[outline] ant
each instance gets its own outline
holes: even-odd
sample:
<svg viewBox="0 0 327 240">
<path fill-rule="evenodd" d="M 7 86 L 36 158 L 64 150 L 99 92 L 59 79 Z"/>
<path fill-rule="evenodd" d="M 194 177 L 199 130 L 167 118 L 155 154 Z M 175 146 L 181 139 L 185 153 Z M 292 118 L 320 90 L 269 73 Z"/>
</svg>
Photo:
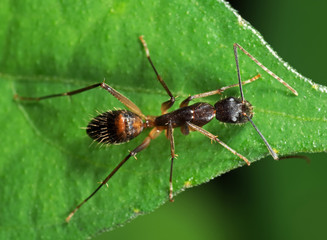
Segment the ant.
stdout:
<svg viewBox="0 0 327 240">
<path fill-rule="evenodd" d="M 75 208 L 66 219 L 68 223 L 72 217 L 79 208 L 97 193 L 126 162 L 130 157 L 134 157 L 140 152 L 149 146 L 151 141 L 157 137 L 164 130 L 170 143 L 171 161 L 169 183 L 169 200 L 173 202 L 173 163 L 176 156 L 173 132 L 174 128 L 180 127 L 182 134 L 188 135 L 190 131 L 197 131 L 214 141 L 219 143 L 228 150 L 241 159 L 248 165 L 250 165 L 250 161 L 220 140 L 219 138 L 201 127 L 208 123 L 215 117 L 220 122 L 236 124 L 242 124 L 250 122 L 265 144 L 269 152 L 274 159 L 279 160 L 278 156 L 261 133 L 252 120 L 253 114 L 253 108 L 251 104 L 244 99 L 242 85 L 248 84 L 260 78 L 260 74 L 242 83 L 240 73 L 237 49 L 239 49 L 251 59 L 265 71 L 285 86 L 297 96 L 297 91 L 263 65 L 236 42 L 233 46 L 238 78 L 238 83 L 215 90 L 190 96 L 183 101 L 178 109 L 171 112 L 166 112 L 175 104 L 175 99 L 168 87 L 157 71 L 150 57 L 149 49 L 142 35 L 139 38 L 144 48 L 148 60 L 156 75 L 158 80 L 171 99 L 161 104 L 161 116 L 146 116 L 142 112 L 133 102 L 113 88 L 103 82 L 72 91 L 58 94 L 54 94 L 41 97 L 23 97 L 16 95 L 15 98 L 21 100 L 31 100 L 38 101 L 50 98 L 65 96 L 71 96 L 77 94 L 99 87 L 103 88 L 125 105 L 130 110 L 116 110 L 104 112 L 91 120 L 86 129 L 87 134 L 95 141 L 105 144 L 118 144 L 125 143 L 136 137 L 146 128 L 152 128 L 147 137 L 119 163 L 94 191 Z M 221 93 L 230 88 L 239 86 L 241 98 L 230 97 L 220 100 L 213 106 L 204 102 L 199 102 L 189 106 L 190 101 L 201 98 Z"/>
</svg>

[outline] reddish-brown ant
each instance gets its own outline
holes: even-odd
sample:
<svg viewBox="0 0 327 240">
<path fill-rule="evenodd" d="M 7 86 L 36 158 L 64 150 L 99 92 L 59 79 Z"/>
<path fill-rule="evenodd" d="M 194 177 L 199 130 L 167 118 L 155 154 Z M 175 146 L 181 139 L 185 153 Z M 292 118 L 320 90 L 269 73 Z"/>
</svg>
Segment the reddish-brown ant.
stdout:
<svg viewBox="0 0 327 240">
<path fill-rule="evenodd" d="M 244 99 L 242 85 L 247 84 L 256 80 L 260 77 L 260 74 L 242 83 L 239 68 L 237 49 L 241 50 L 265 71 L 289 89 L 296 95 L 298 95 L 296 91 L 280 78 L 264 66 L 237 43 L 234 44 L 234 52 L 238 77 L 238 83 L 215 90 L 190 96 L 181 103 L 179 109 L 168 113 L 167 110 L 173 106 L 175 99 L 166 84 L 158 73 L 152 61 L 145 41 L 141 35 L 140 39 L 143 45 L 147 57 L 156 75 L 158 80 L 171 99 L 161 104 L 161 109 L 162 115 L 158 116 L 146 116 L 141 111 L 133 102 L 111 87 L 104 82 L 85 87 L 77 90 L 59 94 L 54 94 L 36 98 L 15 96 L 16 99 L 25 100 L 35 100 L 37 101 L 60 96 L 71 96 L 100 86 L 106 90 L 126 106 L 130 110 L 119 110 L 109 111 L 101 114 L 91 120 L 86 129 L 88 135 L 93 139 L 98 142 L 106 144 L 118 144 L 127 142 L 139 135 L 146 128 L 152 128 L 149 134 L 144 141 L 126 156 L 89 196 L 78 205 L 68 216 L 65 220 L 68 222 L 77 210 L 92 197 L 93 197 L 100 188 L 107 183 L 110 179 L 127 160 L 149 146 L 150 142 L 154 139 L 164 130 L 170 142 L 171 156 L 171 162 L 169 184 L 169 199 L 173 202 L 173 185 L 172 181 L 173 171 L 173 161 L 176 157 L 173 133 L 174 128 L 180 127 L 183 134 L 186 135 L 191 131 L 197 131 L 201 133 L 212 140 L 217 142 L 250 165 L 250 161 L 245 157 L 238 153 L 216 137 L 216 136 L 201 127 L 210 122 L 215 116 L 218 121 L 227 123 L 240 124 L 250 122 L 263 140 L 273 158 L 277 160 L 278 156 L 258 129 L 251 119 L 253 115 L 252 105 Z M 219 94 L 228 89 L 239 86 L 240 90 L 241 98 L 229 97 L 219 101 L 213 106 L 204 102 L 199 102 L 189 106 L 189 102 L 194 99 Z"/>
</svg>

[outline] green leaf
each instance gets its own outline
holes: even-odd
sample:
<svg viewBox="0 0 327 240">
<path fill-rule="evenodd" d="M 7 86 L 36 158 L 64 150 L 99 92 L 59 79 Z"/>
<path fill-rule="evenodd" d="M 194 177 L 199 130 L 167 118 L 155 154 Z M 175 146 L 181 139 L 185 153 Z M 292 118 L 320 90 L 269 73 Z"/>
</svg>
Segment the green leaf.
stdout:
<svg viewBox="0 0 327 240">
<path fill-rule="evenodd" d="M 266 73 L 240 51 L 241 78 L 248 79 L 260 73 L 262 78 L 251 84 L 244 86 L 244 95 L 254 106 L 255 115 L 253 120 L 272 146 L 282 155 L 304 152 L 317 152 L 326 151 L 326 88 L 313 83 L 299 74 L 277 56 L 254 29 L 223 2 L 219 1 L 126 1 L 67 2 L 63 3 L 46 1 L 3 2 L 0 11 L 1 26 L 0 33 L 0 80 L 2 94 L 1 121 L 3 139 L 0 172 L 1 181 L 0 194 L 1 207 L 0 214 L 1 237 L 5 239 L 30 238 L 85 238 L 105 229 L 112 229 L 141 214 L 150 212 L 168 200 L 168 185 L 170 162 L 170 152 L 169 143 L 163 134 L 152 142 L 149 147 L 138 155 L 138 160 L 130 159 L 109 182 L 109 188 L 105 187 L 77 212 L 68 225 L 63 220 L 75 206 L 88 196 L 116 165 L 147 136 L 148 130 L 128 144 L 100 148 L 90 140 L 80 127 L 85 127 L 97 111 L 125 107 L 103 89 L 96 89 L 68 98 L 51 99 L 36 103 L 16 102 L 11 99 L 15 93 L 25 96 L 38 96 L 69 91 L 99 82 L 106 78 L 107 83 L 134 101 L 142 110 L 144 114 L 159 115 L 161 103 L 169 98 L 158 82 L 146 58 L 138 37 L 143 34 L 149 47 L 153 62 L 172 92 L 181 101 L 189 95 L 217 89 L 237 82 L 237 78 L 232 45 L 236 41 L 264 64 L 298 91 L 299 96 L 295 97 L 287 89 Z M 178 157 L 174 164 L 174 185 L 175 193 L 182 191 L 185 187 L 197 185 L 245 163 L 218 144 L 210 144 L 210 140 L 196 132 L 184 137 L 178 129 L 174 133 Z M 266 147 L 250 124 L 239 126 L 225 125 L 214 120 L 204 128 L 215 134 L 232 148 L 253 161 L 268 155 Z M 214 104 L 217 100 L 227 96 L 239 96 L 239 89 L 229 89 L 223 96 L 215 96 L 200 100 Z"/>
</svg>

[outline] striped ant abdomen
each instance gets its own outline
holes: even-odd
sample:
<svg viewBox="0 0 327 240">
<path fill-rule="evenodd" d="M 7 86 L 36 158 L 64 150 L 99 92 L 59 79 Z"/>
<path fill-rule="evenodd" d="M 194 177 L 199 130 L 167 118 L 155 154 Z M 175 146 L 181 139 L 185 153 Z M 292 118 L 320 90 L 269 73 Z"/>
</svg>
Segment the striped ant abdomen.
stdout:
<svg viewBox="0 0 327 240">
<path fill-rule="evenodd" d="M 143 130 L 143 122 L 141 118 L 136 114 L 132 112 L 125 110 L 117 110 L 113 111 L 109 111 L 101 114 L 91 120 L 86 129 L 87 133 L 91 138 L 100 143 L 109 144 L 119 144 L 127 142 L 139 135 Z"/>
</svg>

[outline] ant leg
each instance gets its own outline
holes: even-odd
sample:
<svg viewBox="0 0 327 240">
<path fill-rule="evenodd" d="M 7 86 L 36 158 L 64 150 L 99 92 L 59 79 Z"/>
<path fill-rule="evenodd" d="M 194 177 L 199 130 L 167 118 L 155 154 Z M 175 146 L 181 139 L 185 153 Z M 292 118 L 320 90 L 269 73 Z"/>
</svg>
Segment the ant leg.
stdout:
<svg viewBox="0 0 327 240">
<path fill-rule="evenodd" d="M 217 94 L 220 94 L 226 90 L 233 87 L 238 87 L 239 85 L 239 83 L 228 86 L 224 87 L 223 87 L 219 89 L 207 92 L 194 95 L 190 96 L 183 101 L 180 105 L 180 107 L 184 107 L 188 106 L 189 102 L 193 100 L 193 99 L 205 97 Z M 242 82 L 242 86 L 243 85 L 253 82 L 259 78 L 260 78 L 261 75 L 259 74 L 250 79 Z"/>
<path fill-rule="evenodd" d="M 266 67 L 255 58 L 242 47 L 238 44 L 236 43 L 235 42 L 233 46 L 234 48 L 234 52 L 236 64 L 239 83 L 241 94 L 242 101 L 244 101 L 244 98 L 242 89 L 241 78 L 240 74 L 238 58 L 237 49 L 238 48 L 244 53 L 259 66 L 270 75 L 281 83 L 291 91 L 297 96 L 298 96 L 298 94 L 296 90 L 294 89 L 287 83 L 282 79 L 275 74 Z"/>
<path fill-rule="evenodd" d="M 116 98 L 128 108 L 133 112 L 140 116 L 142 119 L 146 119 L 145 115 L 144 115 L 138 107 L 129 99 L 111 87 L 103 82 L 102 82 L 100 86 L 104 89 L 106 90 Z"/>
<path fill-rule="evenodd" d="M 158 136 L 161 132 L 161 130 L 156 129 L 158 128 L 153 128 L 150 132 L 148 136 L 145 138 L 143 142 L 127 155 L 115 168 L 101 183 L 93 192 L 76 207 L 68 216 L 65 220 L 66 220 L 67 224 L 78 209 L 85 203 L 97 193 L 100 188 L 102 188 L 120 168 L 131 156 L 134 156 L 141 151 L 148 147 L 151 141 L 152 140 Z"/>
<path fill-rule="evenodd" d="M 233 149 L 231 148 L 226 144 L 220 140 L 219 141 L 218 137 L 200 127 L 189 122 L 186 122 L 187 126 L 192 130 L 197 131 L 214 141 L 218 142 L 220 144 L 235 155 L 236 155 L 240 158 L 245 161 L 247 165 L 250 165 L 250 161 L 245 157 L 242 155 L 238 153 Z"/>
<path fill-rule="evenodd" d="M 133 112 L 140 116 L 143 120 L 144 119 L 146 118 L 144 114 L 141 111 L 133 102 L 123 95 L 105 83 L 104 82 L 100 83 L 99 83 L 88 86 L 83 88 L 68 92 L 56 94 L 47 95 L 42 97 L 23 97 L 16 94 L 14 97 L 15 99 L 32 101 L 38 101 L 51 98 L 65 96 L 70 96 L 84 92 L 100 86 L 101 87 L 106 90 L 112 95 L 116 98 L 128 108 Z"/>
<path fill-rule="evenodd" d="M 286 155 L 288 156 L 283 156 L 278 159 L 278 160 L 287 159 L 295 158 L 296 159 L 304 159 L 309 165 L 311 161 L 312 160 L 308 157 L 303 155 Z"/>
<path fill-rule="evenodd" d="M 168 87 L 164 81 L 159 74 L 154 65 L 150 57 L 149 49 L 148 48 L 143 36 L 140 36 L 139 38 L 144 48 L 146 55 L 146 56 L 154 71 L 156 75 L 158 80 L 165 90 L 166 91 L 170 98 L 171 99 L 161 104 L 161 110 L 162 114 L 165 114 L 170 107 L 172 107 L 175 101 L 175 98 L 170 91 Z"/>
<path fill-rule="evenodd" d="M 173 129 L 172 124 L 170 121 L 168 124 L 167 132 L 167 136 L 170 142 L 171 154 L 171 166 L 170 170 L 169 187 L 169 199 L 172 203 L 174 201 L 173 198 L 173 185 L 172 181 L 173 171 L 173 162 L 177 155 L 175 153 L 175 147 L 173 133 Z"/>
<path fill-rule="evenodd" d="M 71 96 L 76 94 L 81 93 L 85 91 L 90 90 L 94 88 L 98 87 L 102 84 L 101 83 L 97 83 L 83 88 L 68 92 L 56 94 L 53 94 L 40 97 L 23 97 L 16 94 L 14 95 L 14 99 L 16 99 L 24 101 L 38 101 L 50 98 L 65 96 Z"/>
</svg>

